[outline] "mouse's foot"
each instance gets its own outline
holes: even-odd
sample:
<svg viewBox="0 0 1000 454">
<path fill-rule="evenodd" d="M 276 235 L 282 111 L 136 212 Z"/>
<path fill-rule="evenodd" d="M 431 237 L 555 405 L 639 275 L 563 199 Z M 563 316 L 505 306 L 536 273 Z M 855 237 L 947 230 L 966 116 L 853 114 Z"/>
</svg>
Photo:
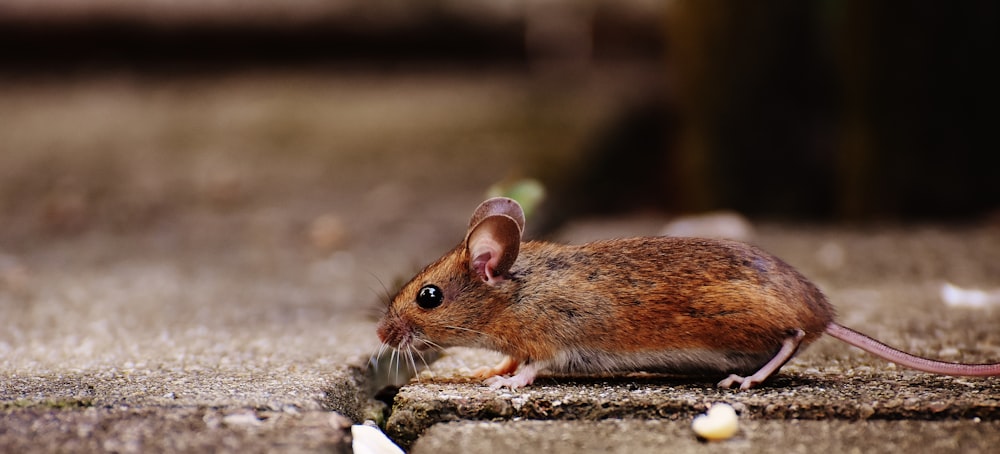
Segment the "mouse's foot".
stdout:
<svg viewBox="0 0 1000 454">
<path fill-rule="evenodd" d="M 718 387 L 725 389 L 731 388 L 734 384 L 739 383 L 741 390 L 746 390 L 764 382 L 769 377 L 778 370 L 794 355 L 798 348 L 805 333 L 799 329 L 784 340 L 781 348 L 773 358 L 759 370 L 752 375 L 745 377 L 733 374 L 718 383 Z"/>
<path fill-rule="evenodd" d="M 735 374 L 731 374 L 726 378 L 719 382 L 717 386 L 724 389 L 728 389 L 732 388 L 734 384 L 739 384 L 741 389 L 749 389 L 763 382 L 763 380 L 757 380 L 753 379 L 753 376 L 747 377 L 740 376 Z"/>
<path fill-rule="evenodd" d="M 520 362 L 509 356 L 506 356 L 501 362 L 496 365 L 491 367 L 487 366 L 481 367 L 472 372 L 473 377 L 484 380 L 499 376 L 512 374 L 516 371 L 520 364 Z"/>
<path fill-rule="evenodd" d="M 495 390 L 506 387 L 513 391 L 531 384 L 534 380 L 538 371 L 534 365 L 529 363 L 524 366 L 519 373 L 510 377 L 500 376 L 495 376 L 488 379 L 483 382 L 488 385 L 491 389 Z"/>
</svg>

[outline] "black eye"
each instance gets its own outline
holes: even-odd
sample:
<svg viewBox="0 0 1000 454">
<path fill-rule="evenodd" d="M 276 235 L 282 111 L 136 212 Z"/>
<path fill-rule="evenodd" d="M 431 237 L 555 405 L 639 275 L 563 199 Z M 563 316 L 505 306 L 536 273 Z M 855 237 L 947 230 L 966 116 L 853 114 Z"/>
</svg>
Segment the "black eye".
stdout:
<svg viewBox="0 0 1000 454">
<path fill-rule="evenodd" d="M 416 301 L 419 306 L 424 309 L 434 309 L 442 304 L 444 295 L 440 288 L 434 285 L 426 285 L 419 290 L 416 299 Z"/>
</svg>

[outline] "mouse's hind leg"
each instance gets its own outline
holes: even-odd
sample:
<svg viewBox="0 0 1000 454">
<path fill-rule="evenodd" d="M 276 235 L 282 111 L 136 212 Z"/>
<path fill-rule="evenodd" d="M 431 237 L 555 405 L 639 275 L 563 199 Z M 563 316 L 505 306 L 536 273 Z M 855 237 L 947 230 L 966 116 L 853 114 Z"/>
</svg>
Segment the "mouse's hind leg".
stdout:
<svg viewBox="0 0 1000 454">
<path fill-rule="evenodd" d="M 792 358 L 798 349 L 805 334 L 800 328 L 796 332 L 783 340 L 781 348 L 772 359 L 752 375 L 745 377 L 733 374 L 718 383 L 719 388 L 729 389 L 736 383 L 740 383 L 740 389 L 743 390 L 749 389 L 763 382 L 770 376 L 781 368 L 788 360 Z"/>
</svg>

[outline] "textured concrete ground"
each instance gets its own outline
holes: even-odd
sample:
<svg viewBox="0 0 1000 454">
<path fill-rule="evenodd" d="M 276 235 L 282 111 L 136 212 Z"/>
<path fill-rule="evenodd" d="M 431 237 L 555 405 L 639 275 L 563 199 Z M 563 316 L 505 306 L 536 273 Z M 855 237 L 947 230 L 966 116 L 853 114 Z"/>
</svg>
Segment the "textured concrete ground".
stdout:
<svg viewBox="0 0 1000 454">
<path fill-rule="evenodd" d="M 595 421 L 520 421 L 497 423 L 469 422 L 449 423 L 435 426 L 414 446 L 413 453 L 485 453 L 506 450 L 529 450 L 553 453 L 656 453 L 669 452 L 692 453 L 765 453 L 782 452 L 795 453 L 840 452 L 891 453 L 898 452 L 945 452 L 986 453 L 995 451 L 1000 425 L 996 421 L 977 423 L 951 421 L 929 422 L 907 420 L 855 422 L 851 421 L 759 420 L 744 422 L 740 434 L 725 442 L 702 442 L 692 437 L 688 421 L 652 420 L 626 420 Z"/>
<path fill-rule="evenodd" d="M 613 96 L 581 87 L 574 97 L 534 97 L 519 78 L 425 76 L 375 79 L 332 74 L 244 76 L 215 80 L 153 80 L 119 75 L 64 81 L 7 81 L 0 90 L 0 215 L 0 446 L 8 450 L 151 452 L 206 451 L 348 451 L 348 422 L 384 416 L 363 370 L 376 347 L 373 324 L 390 288 L 461 239 L 468 215 L 489 184 L 518 173 L 519 161 L 538 143 L 564 154 L 583 142 Z M 542 378 L 536 386 L 515 392 L 494 391 L 459 378 L 463 370 L 496 361 L 492 354 L 468 350 L 451 351 L 397 394 L 386 431 L 416 452 L 484 452 L 506 447 L 564 452 L 651 452 L 669 446 L 677 451 L 735 450 L 899 451 L 925 447 L 944 452 L 985 452 L 998 441 L 1000 381 L 929 376 L 901 369 L 824 338 L 788 365 L 771 385 L 748 392 L 719 391 L 707 381 L 651 376 Z M 968 225 L 894 225 L 851 227 L 758 223 L 752 240 L 797 266 L 828 293 L 846 324 L 914 353 L 966 362 L 1000 360 L 1000 308 L 950 307 L 940 297 L 944 283 L 993 292 L 1000 286 L 1000 229 L 982 220 Z M 734 440 L 712 444 L 699 443 L 688 430 L 690 418 L 718 400 L 734 404 L 744 426 Z M 560 234 L 567 241 L 656 233 L 666 219 L 641 217 L 573 224 Z M 545 126 L 526 129 L 526 116 Z"/>
</svg>

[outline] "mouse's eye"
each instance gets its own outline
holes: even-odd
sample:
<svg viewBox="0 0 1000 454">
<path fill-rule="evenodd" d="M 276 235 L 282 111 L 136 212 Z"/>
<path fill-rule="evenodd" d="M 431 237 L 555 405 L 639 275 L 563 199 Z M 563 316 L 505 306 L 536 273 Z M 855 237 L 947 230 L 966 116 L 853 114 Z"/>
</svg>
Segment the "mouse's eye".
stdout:
<svg viewBox="0 0 1000 454">
<path fill-rule="evenodd" d="M 419 306 L 424 309 L 432 309 L 441 305 L 444 296 L 442 290 L 438 287 L 434 285 L 424 285 L 419 291 L 416 298 L 416 301 Z"/>
</svg>

